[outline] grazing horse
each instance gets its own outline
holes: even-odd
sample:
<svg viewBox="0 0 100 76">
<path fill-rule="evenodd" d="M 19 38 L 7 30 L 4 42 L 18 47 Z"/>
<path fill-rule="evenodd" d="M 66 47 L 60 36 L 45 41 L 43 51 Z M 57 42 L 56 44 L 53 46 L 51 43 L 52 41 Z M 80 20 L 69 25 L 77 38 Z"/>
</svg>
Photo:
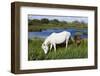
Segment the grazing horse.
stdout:
<svg viewBox="0 0 100 76">
<path fill-rule="evenodd" d="M 56 44 L 60 44 L 66 42 L 66 49 L 68 44 L 68 43 L 70 36 L 71 38 L 71 33 L 66 31 L 62 31 L 64 32 L 57 33 L 53 33 L 46 38 L 42 45 L 42 48 L 44 51 L 46 55 L 49 49 L 49 48 L 48 48 L 50 44 L 50 51 L 52 48 L 53 47 L 54 47 L 54 51 L 56 51 Z"/>
</svg>

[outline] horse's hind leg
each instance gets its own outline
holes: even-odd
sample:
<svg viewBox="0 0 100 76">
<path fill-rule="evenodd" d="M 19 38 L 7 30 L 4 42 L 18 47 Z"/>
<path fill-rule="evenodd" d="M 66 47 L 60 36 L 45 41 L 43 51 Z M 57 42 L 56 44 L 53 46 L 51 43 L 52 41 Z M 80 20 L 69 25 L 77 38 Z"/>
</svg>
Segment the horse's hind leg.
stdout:
<svg viewBox="0 0 100 76">
<path fill-rule="evenodd" d="M 53 44 L 54 48 L 55 53 L 56 51 L 56 44 Z"/>
<path fill-rule="evenodd" d="M 66 40 L 66 49 L 68 45 L 68 40 Z"/>
</svg>

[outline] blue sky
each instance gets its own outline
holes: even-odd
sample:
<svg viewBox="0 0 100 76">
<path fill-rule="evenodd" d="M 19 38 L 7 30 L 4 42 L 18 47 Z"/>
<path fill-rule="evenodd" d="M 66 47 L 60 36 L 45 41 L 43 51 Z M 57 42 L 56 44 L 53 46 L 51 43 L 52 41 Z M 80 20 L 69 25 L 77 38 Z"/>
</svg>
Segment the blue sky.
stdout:
<svg viewBox="0 0 100 76">
<path fill-rule="evenodd" d="M 60 21 L 65 21 L 69 22 L 76 21 L 88 23 L 88 17 L 76 16 L 55 16 L 49 15 L 51 16 L 45 15 L 28 15 L 28 19 L 41 19 L 46 18 L 50 20 L 57 19 Z"/>
</svg>

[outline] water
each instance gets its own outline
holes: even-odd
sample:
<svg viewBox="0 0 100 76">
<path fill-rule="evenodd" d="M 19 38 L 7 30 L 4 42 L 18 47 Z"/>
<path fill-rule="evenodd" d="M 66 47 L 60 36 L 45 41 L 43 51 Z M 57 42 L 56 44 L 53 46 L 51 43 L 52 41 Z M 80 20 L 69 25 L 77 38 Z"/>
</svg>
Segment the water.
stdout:
<svg viewBox="0 0 100 76">
<path fill-rule="evenodd" d="M 35 37 L 41 38 L 45 38 L 50 35 L 50 34 L 54 32 L 58 33 L 64 31 L 68 31 L 72 34 L 70 35 L 72 36 L 76 35 L 74 34 L 78 32 L 82 33 L 81 38 L 87 38 L 88 34 L 87 36 L 87 30 L 85 29 L 80 30 L 74 29 L 46 29 L 48 30 L 44 30 L 36 32 L 28 32 L 28 38 L 31 39 Z"/>
</svg>

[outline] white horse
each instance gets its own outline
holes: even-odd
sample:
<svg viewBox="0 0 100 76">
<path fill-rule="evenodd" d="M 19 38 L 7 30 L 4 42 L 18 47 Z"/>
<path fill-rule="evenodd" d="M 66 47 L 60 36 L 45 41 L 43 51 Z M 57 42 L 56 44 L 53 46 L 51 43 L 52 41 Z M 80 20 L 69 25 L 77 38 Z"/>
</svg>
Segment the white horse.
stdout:
<svg viewBox="0 0 100 76">
<path fill-rule="evenodd" d="M 66 42 L 66 49 L 68 44 L 68 43 L 70 36 L 71 38 L 71 33 L 66 31 L 62 31 L 64 32 L 57 33 L 53 33 L 46 38 L 42 45 L 42 48 L 44 51 L 46 55 L 49 49 L 49 48 L 48 48 L 50 44 L 50 51 L 52 48 L 53 47 L 54 47 L 54 51 L 56 51 L 56 44 L 60 44 Z"/>
</svg>

